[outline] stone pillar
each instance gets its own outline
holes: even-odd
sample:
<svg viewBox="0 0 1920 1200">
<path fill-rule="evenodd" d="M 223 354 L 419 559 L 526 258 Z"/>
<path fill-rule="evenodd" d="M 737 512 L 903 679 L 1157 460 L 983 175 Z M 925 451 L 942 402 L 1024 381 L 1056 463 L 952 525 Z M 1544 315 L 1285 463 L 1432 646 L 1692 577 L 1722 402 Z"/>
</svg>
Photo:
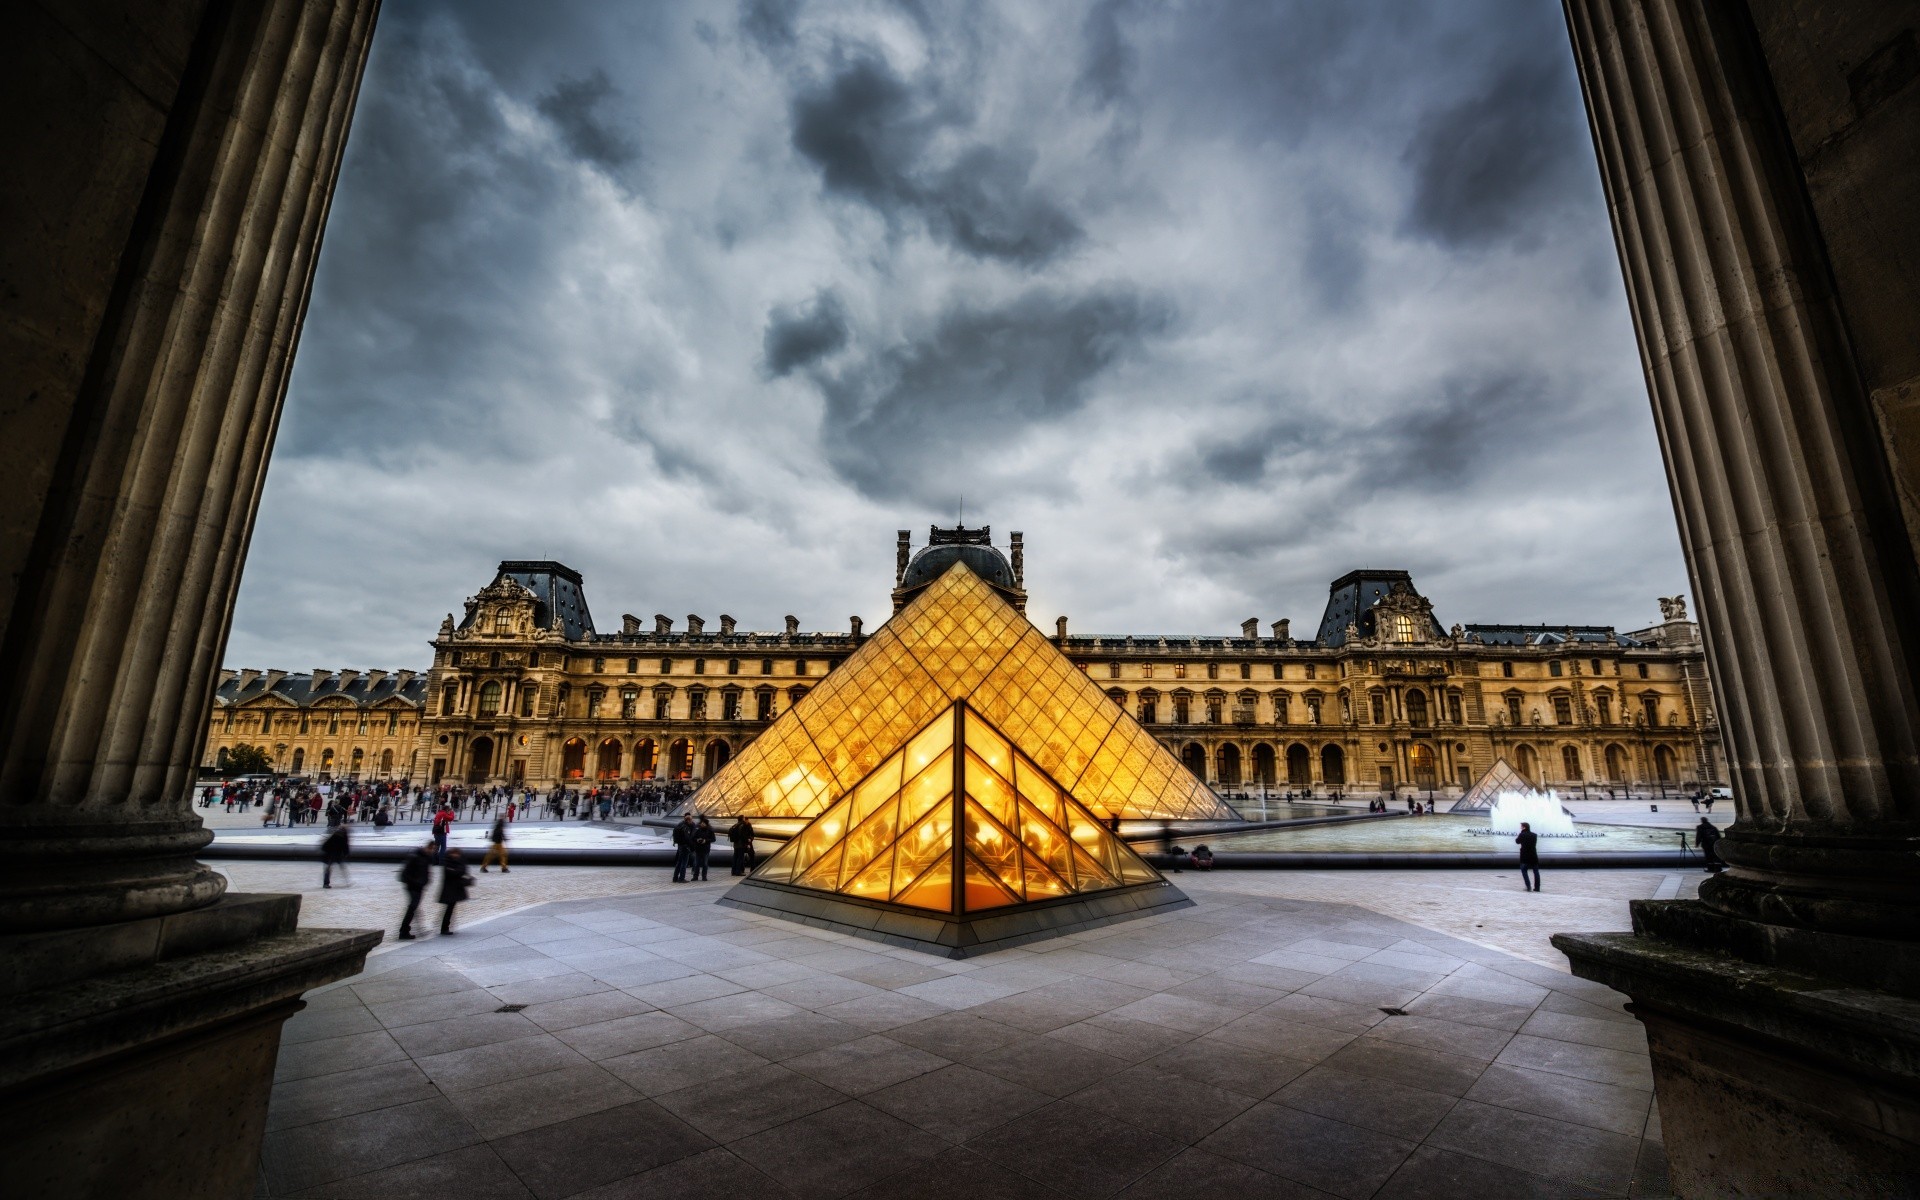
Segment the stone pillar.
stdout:
<svg viewBox="0 0 1920 1200">
<path fill-rule="evenodd" d="M 1680 1194 L 1903 1194 L 1920 1186 L 1920 1030 L 1912 1015 L 1920 987 L 1914 907 L 1920 896 L 1920 708 L 1915 694 L 1920 586 L 1896 466 L 1916 449 L 1880 399 L 1913 388 L 1912 363 L 1859 355 L 1891 321 L 1912 343 L 1916 196 L 1910 167 L 1920 87 L 1898 102 L 1902 37 L 1911 50 L 1913 7 L 1815 12 L 1782 0 L 1566 0 L 1568 20 L 1713 678 L 1739 816 L 1719 849 L 1731 869 L 1702 885 L 1700 902 L 1636 902 L 1634 935 L 1558 935 L 1577 973 L 1627 991 L 1649 1031 L 1674 1184 Z M 1898 264 L 1875 288 L 1852 286 L 1830 247 L 1880 218 L 1878 258 Z M 1846 61 L 1859 65 L 1851 76 L 1821 77 L 1782 108 L 1781 64 L 1812 79 Z M 1845 97 L 1831 122 L 1814 129 L 1801 99 Z M 1846 171 L 1867 184 L 1843 203 L 1818 206 Z"/>
<path fill-rule="evenodd" d="M 0 1140 L 12 1195 L 250 1195 L 280 1024 L 306 988 L 353 972 L 379 935 L 296 929 L 298 897 L 223 897 L 224 881 L 193 858 L 206 841 L 190 792 L 228 622 L 377 6 L 374 0 L 109 2 L 78 7 L 20 3 L 0 17 L 0 102 L 17 117 L 0 134 L 7 175 L 0 187 L 0 350 L 7 400 L 0 407 L 0 473 L 7 479 L 0 542 L 0 982 Z"/>
</svg>

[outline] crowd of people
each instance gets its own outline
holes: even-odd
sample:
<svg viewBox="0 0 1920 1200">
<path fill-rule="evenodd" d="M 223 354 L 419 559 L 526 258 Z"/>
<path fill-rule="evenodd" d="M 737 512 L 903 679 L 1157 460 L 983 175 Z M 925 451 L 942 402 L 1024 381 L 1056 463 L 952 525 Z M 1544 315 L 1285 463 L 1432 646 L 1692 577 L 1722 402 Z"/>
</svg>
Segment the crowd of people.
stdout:
<svg viewBox="0 0 1920 1200">
<path fill-rule="evenodd" d="M 648 781 L 581 788 L 557 785 L 543 793 L 529 788 L 408 785 L 391 781 L 347 781 L 328 784 L 282 779 L 267 781 L 238 780 L 204 785 L 200 798 L 204 809 L 221 803 L 228 813 L 258 811 L 264 826 L 368 824 L 383 828 L 404 822 L 426 824 L 444 808 L 451 808 L 457 820 L 483 820 L 498 812 L 508 819 L 603 820 L 663 815 L 682 805 L 691 793 L 691 785 L 683 781 Z"/>
</svg>

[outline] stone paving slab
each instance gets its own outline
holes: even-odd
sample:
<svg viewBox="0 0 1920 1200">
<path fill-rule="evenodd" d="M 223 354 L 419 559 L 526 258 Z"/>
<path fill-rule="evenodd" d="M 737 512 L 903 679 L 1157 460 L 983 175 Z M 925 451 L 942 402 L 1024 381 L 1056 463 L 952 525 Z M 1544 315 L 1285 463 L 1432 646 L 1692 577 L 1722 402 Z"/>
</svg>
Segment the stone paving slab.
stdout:
<svg viewBox="0 0 1920 1200">
<path fill-rule="evenodd" d="M 1658 1196 L 1666 1191 L 1641 1028 L 1611 990 L 1468 940 L 1346 904 L 1277 896 L 1266 875 L 1189 873 L 1181 880 L 1197 907 L 969 960 L 945 960 L 713 905 L 725 882 L 551 901 L 390 950 L 358 976 L 310 994 L 309 1008 L 287 1023 L 258 1195 L 275 1198 L 450 1193 L 522 1197 L 707 1195 L 1108 1197 L 1245 1196 Z"/>
</svg>

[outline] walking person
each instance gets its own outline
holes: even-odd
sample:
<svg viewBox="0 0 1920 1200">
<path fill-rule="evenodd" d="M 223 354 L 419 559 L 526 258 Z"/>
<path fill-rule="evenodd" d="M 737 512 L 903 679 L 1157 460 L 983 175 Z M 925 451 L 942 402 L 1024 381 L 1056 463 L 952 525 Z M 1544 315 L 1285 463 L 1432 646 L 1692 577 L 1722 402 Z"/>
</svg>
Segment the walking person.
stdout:
<svg viewBox="0 0 1920 1200">
<path fill-rule="evenodd" d="M 1522 821 L 1519 834 L 1514 841 L 1520 846 L 1520 863 L 1524 889 L 1534 892 L 1540 891 L 1540 877 L 1537 845 L 1538 835 L 1531 831 L 1529 823 Z M 1531 872 L 1531 882 L 1529 885 L 1529 872 Z"/>
<path fill-rule="evenodd" d="M 442 935 L 453 935 L 452 925 L 455 907 L 467 899 L 473 881 L 460 852 L 457 848 L 446 852 L 444 863 L 441 888 L 438 897 L 443 909 L 440 931 Z"/>
<path fill-rule="evenodd" d="M 399 878 L 408 894 L 408 903 L 399 928 L 398 940 L 415 940 L 411 927 L 420 905 L 423 893 L 431 880 L 434 851 L 433 843 L 425 843 L 404 861 L 399 874 Z"/>
<path fill-rule="evenodd" d="M 693 865 L 692 878 L 696 881 L 706 881 L 708 877 L 708 861 L 711 848 L 716 840 L 716 833 L 706 816 L 699 817 L 693 837 Z"/>
<path fill-rule="evenodd" d="M 688 812 L 673 829 L 672 838 L 675 849 L 675 859 L 672 882 L 687 882 L 687 869 L 692 856 L 693 839 L 696 832 L 693 815 Z"/>
<path fill-rule="evenodd" d="M 432 822 L 432 836 L 436 847 L 435 856 L 435 864 L 441 864 L 445 862 L 447 854 L 447 843 L 450 833 L 450 828 L 455 819 L 455 812 L 444 799 Z"/>
<path fill-rule="evenodd" d="M 503 814 L 495 818 L 489 837 L 490 845 L 481 868 L 482 873 L 486 872 L 497 856 L 503 874 L 509 872 L 506 842 L 507 838 L 507 819 Z"/>
<path fill-rule="evenodd" d="M 730 828 L 727 835 L 732 849 L 731 875 L 740 876 L 750 873 L 755 866 L 754 832 L 749 820 L 741 815 Z"/>
<path fill-rule="evenodd" d="M 351 885 L 346 866 L 349 853 L 349 834 L 345 824 L 337 824 L 327 833 L 321 845 L 323 864 L 323 888 L 332 888 L 331 878 L 335 867 L 339 868 L 344 885 Z"/>
</svg>

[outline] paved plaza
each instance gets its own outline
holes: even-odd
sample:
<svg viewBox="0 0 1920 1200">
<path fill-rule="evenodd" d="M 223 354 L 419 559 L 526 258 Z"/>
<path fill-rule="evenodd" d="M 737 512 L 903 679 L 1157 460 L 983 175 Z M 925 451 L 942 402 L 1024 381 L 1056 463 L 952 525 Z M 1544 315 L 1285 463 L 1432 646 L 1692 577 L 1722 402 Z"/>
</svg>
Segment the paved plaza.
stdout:
<svg viewBox="0 0 1920 1200">
<path fill-rule="evenodd" d="M 551 868 L 510 877 L 625 890 L 542 903 L 375 955 L 363 976 L 308 994 L 309 1007 L 285 1026 L 259 1194 L 279 1198 L 455 1194 L 465 1197 L 1159 1197 L 1661 1196 L 1666 1184 L 1644 1039 L 1617 994 L 1549 966 L 1550 950 L 1523 957 L 1373 910 L 1408 912 L 1415 876 L 1452 884 L 1442 904 L 1465 935 L 1499 912 L 1607 910 L 1608 925 L 1559 922 L 1558 929 L 1621 928 L 1627 895 L 1688 890 L 1692 881 L 1653 872 L 1564 872 L 1552 877 L 1586 892 L 1544 901 L 1491 872 L 1226 872 L 1177 878 L 1197 907 L 956 963 L 713 905 L 727 884 L 662 886 L 662 872 Z M 308 925 L 393 897 L 386 870 L 380 885 L 309 895 Z M 226 864 L 240 887 L 249 873 L 299 870 L 294 864 Z M 1506 931 L 1529 949 L 1550 930 L 1522 932 L 1530 917 Z"/>
</svg>

